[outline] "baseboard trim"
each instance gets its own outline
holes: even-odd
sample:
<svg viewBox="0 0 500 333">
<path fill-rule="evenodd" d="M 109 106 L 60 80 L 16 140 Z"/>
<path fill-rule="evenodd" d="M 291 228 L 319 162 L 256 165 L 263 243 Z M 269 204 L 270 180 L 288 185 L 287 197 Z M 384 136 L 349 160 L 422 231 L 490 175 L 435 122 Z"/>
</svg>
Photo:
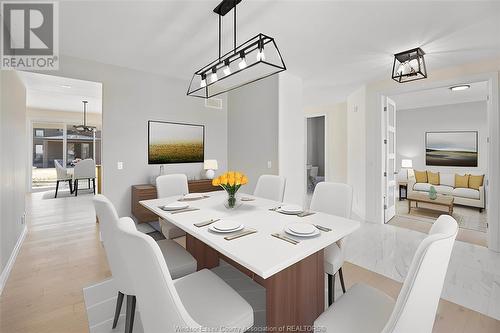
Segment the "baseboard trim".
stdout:
<svg viewBox="0 0 500 333">
<path fill-rule="evenodd" d="M 26 224 L 20 235 L 8 261 L 0 276 L 0 295 L 2 294 L 3 290 L 11 271 L 13 267 L 20 249 L 27 233 L 27 229 Z"/>
</svg>

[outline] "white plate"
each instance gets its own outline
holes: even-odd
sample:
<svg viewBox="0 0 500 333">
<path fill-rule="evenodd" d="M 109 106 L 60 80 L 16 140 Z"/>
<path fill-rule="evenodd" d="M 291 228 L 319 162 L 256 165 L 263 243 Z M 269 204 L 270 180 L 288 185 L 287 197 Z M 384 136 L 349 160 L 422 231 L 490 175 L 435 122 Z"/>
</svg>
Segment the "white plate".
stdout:
<svg viewBox="0 0 500 333">
<path fill-rule="evenodd" d="M 204 196 L 204 194 L 202 193 L 189 193 L 185 195 L 184 195 L 183 199 L 196 199 L 203 198 Z"/>
<path fill-rule="evenodd" d="M 241 226 L 241 223 L 231 220 L 222 220 L 215 222 L 213 225 L 213 227 L 219 231 L 225 232 L 227 231 L 231 231 L 235 230 Z"/>
<path fill-rule="evenodd" d="M 163 210 L 172 211 L 174 211 L 188 208 L 190 204 L 186 203 L 180 202 L 177 201 L 166 205 L 162 207 Z"/>
<path fill-rule="evenodd" d="M 303 212 L 303 208 L 301 206 L 295 205 L 284 205 L 278 210 L 286 214 L 299 214 Z"/>
<path fill-rule="evenodd" d="M 319 233 L 320 235 L 320 231 L 316 229 L 312 234 L 302 234 L 296 233 L 289 229 L 286 225 L 284 229 L 285 233 L 298 237 L 313 237 L 318 235 Z"/>
<path fill-rule="evenodd" d="M 314 233 L 317 230 L 316 227 L 310 224 L 304 223 L 292 223 L 294 224 L 289 224 L 285 227 L 289 230 L 295 233 L 305 235 L 310 235 Z"/>
<path fill-rule="evenodd" d="M 242 224 L 237 228 L 233 230 L 230 230 L 224 231 L 216 229 L 213 224 L 211 225 L 207 228 L 213 232 L 218 233 L 230 233 L 242 230 L 243 228 L 244 230 L 244 225 Z"/>
</svg>

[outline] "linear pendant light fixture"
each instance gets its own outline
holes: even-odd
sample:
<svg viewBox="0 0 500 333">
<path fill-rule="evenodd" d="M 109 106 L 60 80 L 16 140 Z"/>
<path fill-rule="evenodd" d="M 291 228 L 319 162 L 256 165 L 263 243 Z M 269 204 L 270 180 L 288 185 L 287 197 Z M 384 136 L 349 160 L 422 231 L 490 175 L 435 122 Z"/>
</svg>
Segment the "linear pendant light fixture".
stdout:
<svg viewBox="0 0 500 333">
<path fill-rule="evenodd" d="M 213 11 L 218 15 L 219 21 L 219 54 L 218 58 L 194 73 L 187 92 L 187 96 L 193 96 L 207 99 L 281 72 L 287 70 L 279 50 L 273 38 L 260 33 L 239 46 L 236 45 L 236 6 L 243 0 L 223 0 Z M 234 45 L 232 50 L 223 55 L 221 52 L 221 33 L 222 17 L 232 10 L 234 13 Z"/>
<path fill-rule="evenodd" d="M 424 58 L 425 52 L 420 48 L 415 48 L 410 50 L 398 53 L 394 55 L 394 60 L 392 72 L 392 79 L 400 83 L 408 82 L 417 80 L 427 78 L 427 74 L 425 62 Z"/>
<path fill-rule="evenodd" d="M 88 101 L 84 101 L 86 100 L 82 101 L 83 105 L 84 114 L 83 123 L 82 125 L 77 125 L 73 126 L 74 129 L 79 132 L 94 132 L 96 129 L 96 127 L 92 126 L 88 126 L 86 122 L 86 112 L 87 112 L 86 108 Z"/>
</svg>

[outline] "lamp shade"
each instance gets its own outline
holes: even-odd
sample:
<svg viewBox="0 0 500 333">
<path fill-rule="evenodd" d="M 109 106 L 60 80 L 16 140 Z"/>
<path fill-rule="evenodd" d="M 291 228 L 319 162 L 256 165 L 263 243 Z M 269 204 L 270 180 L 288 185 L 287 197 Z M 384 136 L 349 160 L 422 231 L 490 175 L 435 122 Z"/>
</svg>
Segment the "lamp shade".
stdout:
<svg viewBox="0 0 500 333">
<path fill-rule="evenodd" d="M 218 165 L 217 160 L 205 160 L 204 163 L 204 169 L 207 170 L 216 170 L 218 169 Z"/>
<path fill-rule="evenodd" d="M 403 159 L 401 163 L 402 168 L 412 168 L 412 160 L 410 159 Z"/>
</svg>

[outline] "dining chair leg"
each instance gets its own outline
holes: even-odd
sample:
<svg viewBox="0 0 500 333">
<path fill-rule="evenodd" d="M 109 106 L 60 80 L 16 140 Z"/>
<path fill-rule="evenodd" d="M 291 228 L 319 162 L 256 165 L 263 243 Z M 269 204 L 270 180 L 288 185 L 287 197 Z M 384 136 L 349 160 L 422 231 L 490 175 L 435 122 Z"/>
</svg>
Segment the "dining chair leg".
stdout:
<svg viewBox="0 0 500 333">
<path fill-rule="evenodd" d="M 346 293 L 346 291 L 343 275 L 342 268 L 340 268 L 339 271 L 339 275 L 342 289 L 343 293 Z"/>
<path fill-rule="evenodd" d="M 58 190 L 59 186 L 59 182 L 61 181 L 57 180 L 56 183 L 55 198 L 57 198 Z"/>
<path fill-rule="evenodd" d="M 78 180 L 75 180 L 74 187 L 74 191 L 76 197 L 78 193 Z"/>
<path fill-rule="evenodd" d="M 329 306 L 333 304 L 335 299 L 334 295 L 335 285 L 335 275 L 332 275 L 328 274 L 328 304 Z"/>
<path fill-rule="evenodd" d="M 126 316 L 125 333 L 132 333 L 134 321 L 135 313 L 136 297 L 132 295 L 127 295 L 127 303 Z"/>
<path fill-rule="evenodd" d="M 123 293 L 119 292 L 118 293 L 118 294 L 115 312 L 112 329 L 116 328 L 119 318 L 123 301 L 124 295 Z"/>
<path fill-rule="evenodd" d="M 93 187 L 93 193 L 95 196 L 96 192 L 96 189 L 95 178 L 92 179 Z"/>
<path fill-rule="evenodd" d="M 88 180 L 88 189 L 90 189 L 91 183 L 90 177 Z"/>
<path fill-rule="evenodd" d="M 73 194 L 73 191 L 72 180 L 68 180 L 70 190 L 70 194 Z"/>
</svg>

